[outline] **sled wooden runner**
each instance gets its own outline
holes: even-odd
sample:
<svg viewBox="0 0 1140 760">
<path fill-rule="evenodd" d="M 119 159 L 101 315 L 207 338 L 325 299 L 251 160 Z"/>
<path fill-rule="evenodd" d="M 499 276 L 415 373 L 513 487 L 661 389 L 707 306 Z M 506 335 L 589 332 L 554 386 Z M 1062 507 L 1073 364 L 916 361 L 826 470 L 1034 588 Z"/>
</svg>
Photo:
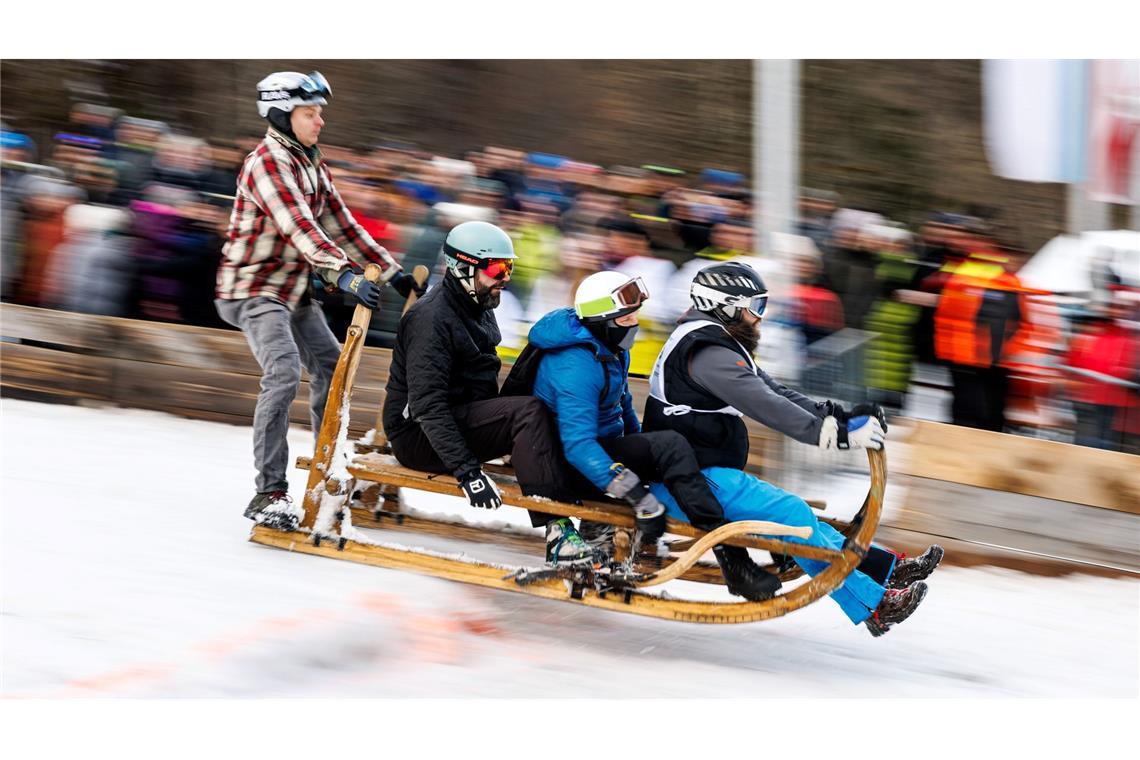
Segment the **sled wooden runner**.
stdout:
<svg viewBox="0 0 1140 760">
<path fill-rule="evenodd" d="M 351 498 L 358 485 L 370 482 L 460 496 L 462 492 L 454 478 L 409 470 L 374 452 L 356 455 L 354 444 L 347 439 L 348 415 L 354 378 L 372 310 L 358 305 L 330 386 L 325 414 L 312 458 L 298 462 L 310 471 L 299 531 L 288 532 L 255 524 L 249 540 L 267 546 L 394 569 L 409 570 L 431 576 L 606 609 L 671 620 L 707 623 L 743 623 L 778 617 L 812 603 L 835 590 L 864 557 L 879 524 L 886 478 L 885 453 L 869 450 L 871 485 L 863 507 L 843 532 L 849 537 L 841 551 L 786 542 L 770 536 L 808 536 L 810 529 L 757 521 L 730 523 L 708 535 L 688 524 L 669 520 L 666 531 L 671 534 L 697 539 L 684 553 L 653 573 L 635 573 L 617 584 L 607 575 L 599 583 L 588 569 L 573 572 L 572 577 L 548 577 L 540 570 L 534 571 L 532 581 L 525 570 L 374 540 L 353 526 Z M 639 590 L 692 574 L 701 555 L 715 543 L 734 544 L 828 562 L 829 567 L 813 578 L 769 600 L 760 602 L 726 602 L 686 600 Z M 510 477 L 496 476 L 505 505 L 526 508 L 618 526 L 619 532 L 633 528 L 633 515 L 627 507 L 594 501 L 576 505 L 524 496 Z M 370 264 L 365 273 L 372 282 L 381 279 L 379 267 Z M 453 535 L 483 533 L 474 526 L 460 526 Z M 427 274 L 417 267 L 417 279 Z"/>
</svg>

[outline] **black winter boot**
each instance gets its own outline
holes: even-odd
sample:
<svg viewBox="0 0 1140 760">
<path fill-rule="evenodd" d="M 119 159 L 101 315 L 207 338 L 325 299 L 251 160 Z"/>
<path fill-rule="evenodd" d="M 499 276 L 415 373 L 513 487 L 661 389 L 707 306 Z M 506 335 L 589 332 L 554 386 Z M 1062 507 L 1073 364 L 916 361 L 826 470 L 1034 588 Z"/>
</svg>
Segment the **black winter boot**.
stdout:
<svg viewBox="0 0 1140 760">
<path fill-rule="evenodd" d="M 724 545 L 717 545 L 713 550 L 722 571 L 729 592 L 734 595 L 741 596 L 750 601 L 763 601 L 773 598 L 781 586 L 779 578 L 763 570 L 752 561 L 744 547 Z"/>
<path fill-rule="evenodd" d="M 887 590 L 878 606 L 870 618 L 866 619 L 865 624 L 873 636 L 878 637 L 887 632 L 893 625 L 901 622 L 910 616 L 917 608 L 927 593 L 927 585 L 919 580 L 904 590 Z"/>
<path fill-rule="evenodd" d="M 887 589 L 903 589 L 918 581 L 926 579 L 936 568 L 944 557 L 944 549 L 938 545 L 932 545 L 921 555 L 917 557 L 900 559 L 896 565 L 890 577 L 887 585 Z"/>
</svg>

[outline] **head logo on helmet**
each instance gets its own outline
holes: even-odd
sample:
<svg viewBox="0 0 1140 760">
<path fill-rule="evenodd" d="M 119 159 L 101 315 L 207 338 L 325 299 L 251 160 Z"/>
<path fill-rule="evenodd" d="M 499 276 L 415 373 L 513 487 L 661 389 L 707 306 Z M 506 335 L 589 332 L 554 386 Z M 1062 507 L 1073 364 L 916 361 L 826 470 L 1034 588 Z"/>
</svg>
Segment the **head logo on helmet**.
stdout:
<svg viewBox="0 0 1140 760">
<path fill-rule="evenodd" d="M 456 278 L 467 293 L 478 304 L 480 300 L 476 285 L 476 271 L 480 269 L 489 270 L 492 265 L 503 262 L 503 266 L 496 266 L 509 274 L 512 260 L 516 259 L 511 238 L 499 227 L 483 221 L 469 221 L 458 225 L 449 232 L 442 246 L 449 273 Z"/>
<path fill-rule="evenodd" d="M 768 291 L 759 275 L 751 266 L 738 262 L 727 262 L 707 267 L 699 271 L 691 284 L 690 295 L 695 310 L 711 315 L 724 324 L 731 324 L 740 319 L 745 309 L 760 317 L 766 308 Z"/>
</svg>

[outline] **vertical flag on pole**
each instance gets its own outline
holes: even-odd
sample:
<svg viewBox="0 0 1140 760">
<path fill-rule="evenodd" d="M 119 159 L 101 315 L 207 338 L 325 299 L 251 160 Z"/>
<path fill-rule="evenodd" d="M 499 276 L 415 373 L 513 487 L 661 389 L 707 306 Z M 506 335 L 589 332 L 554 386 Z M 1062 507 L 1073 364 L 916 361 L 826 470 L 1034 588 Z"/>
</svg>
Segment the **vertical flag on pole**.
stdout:
<svg viewBox="0 0 1140 760">
<path fill-rule="evenodd" d="M 1086 179 L 1089 135 L 1090 64 L 1083 60 L 986 60 L 983 65 L 983 98 L 986 153 L 994 174 L 1008 178 L 1036 182 L 1080 183 Z"/>
<path fill-rule="evenodd" d="M 1091 100 L 1089 172 L 1090 194 L 1093 199 L 1101 202 L 1121 204 L 1138 204 L 1140 200 L 1135 193 L 1134 173 L 1140 170 L 1140 60 L 1099 60 L 1093 62 L 1091 85 Z"/>
</svg>

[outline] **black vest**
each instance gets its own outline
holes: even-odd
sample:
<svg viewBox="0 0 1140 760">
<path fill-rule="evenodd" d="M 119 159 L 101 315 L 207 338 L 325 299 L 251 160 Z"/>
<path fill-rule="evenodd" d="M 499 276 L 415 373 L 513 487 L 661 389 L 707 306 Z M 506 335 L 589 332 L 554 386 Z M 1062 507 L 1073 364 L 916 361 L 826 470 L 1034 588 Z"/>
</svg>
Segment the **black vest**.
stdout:
<svg viewBox="0 0 1140 760">
<path fill-rule="evenodd" d="M 701 346 L 714 345 L 725 347 L 741 355 L 751 366 L 752 361 L 743 348 L 720 325 L 709 322 L 683 336 L 668 355 L 660 369 L 668 404 L 655 396 L 651 379 L 651 396 L 647 399 L 643 422 L 643 431 L 674 430 L 682 434 L 691 444 L 701 468 L 718 466 L 744 470 L 749 452 L 748 431 L 742 417 L 733 413 L 722 413 L 715 411 L 728 407 L 726 403 L 697 384 L 690 376 L 688 370 L 693 352 Z M 668 406 L 688 406 L 694 412 L 665 414 Z"/>
</svg>

